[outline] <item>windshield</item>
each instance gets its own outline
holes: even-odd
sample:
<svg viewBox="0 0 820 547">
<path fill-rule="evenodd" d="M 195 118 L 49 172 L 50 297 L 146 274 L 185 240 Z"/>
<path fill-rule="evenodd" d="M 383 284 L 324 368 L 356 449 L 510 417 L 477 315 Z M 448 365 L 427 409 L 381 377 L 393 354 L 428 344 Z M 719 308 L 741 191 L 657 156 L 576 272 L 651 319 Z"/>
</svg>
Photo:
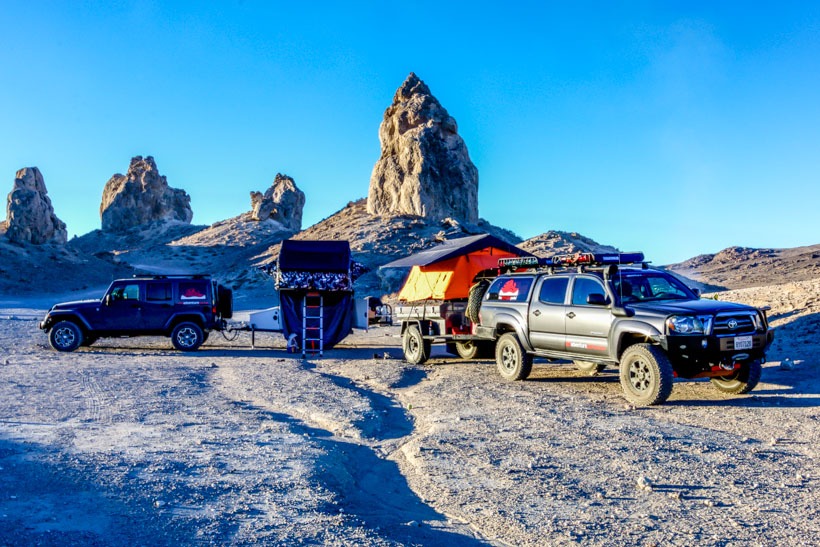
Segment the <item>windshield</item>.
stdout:
<svg viewBox="0 0 820 547">
<path fill-rule="evenodd" d="M 612 280 L 614 293 L 619 296 L 623 304 L 663 300 L 692 300 L 697 298 L 692 291 L 676 278 L 663 272 L 653 271 L 637 271 L 621 270 Z"/>
</svg>

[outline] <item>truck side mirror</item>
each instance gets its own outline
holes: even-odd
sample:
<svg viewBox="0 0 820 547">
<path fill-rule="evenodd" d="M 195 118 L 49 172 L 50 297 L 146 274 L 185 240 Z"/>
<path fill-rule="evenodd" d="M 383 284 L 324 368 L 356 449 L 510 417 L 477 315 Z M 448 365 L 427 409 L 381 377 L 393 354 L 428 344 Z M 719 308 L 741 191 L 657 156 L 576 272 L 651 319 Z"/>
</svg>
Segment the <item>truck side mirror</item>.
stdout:
<svg viewBox="0 0 820 547">
<path fill-rule="evenodd" d="M 111 298 L 110 294 L 106 294 L 104 298 L 104 305 L 106 306 L 110 306 Z"/>
<path fill-rule="evenodd" d="M 690 288 L 697 298 L 701 298 L 701 289 L 692 287 Z"/>
<path fill-rule="evenodd" d="M 591 305 L 595 305 L 602 306 L 607 305 L 607 300 L 605 295 L 600 293 L 592 293 L 587 296 L 587 303 Z"/>
</svg>

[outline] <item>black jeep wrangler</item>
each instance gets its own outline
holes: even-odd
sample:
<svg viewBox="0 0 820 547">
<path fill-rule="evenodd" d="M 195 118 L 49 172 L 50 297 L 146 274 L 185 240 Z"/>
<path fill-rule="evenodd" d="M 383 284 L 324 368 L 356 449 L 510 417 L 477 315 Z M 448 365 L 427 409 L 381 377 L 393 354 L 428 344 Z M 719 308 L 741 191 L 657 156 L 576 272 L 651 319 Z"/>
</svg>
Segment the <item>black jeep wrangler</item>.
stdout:
<svg viewBox="0 0 820 547">
<path fill-rule="evenodd" d="M 205 275 L 159 275 L 136 277 L 114 281 L 101 299 L 56 304 L 48 312 L 39 327 L 48 334 L 51 347 L 59 351 L 73 351 L 81 346 L 89 346 L 101 337 L 125 337 L 151 335 L 170 336 L 175 348 L 182 351 L 193 351 L 206 341 L 211 330 L 222 330 L 226 320 L 232 316 L 232 291 Z"/>
</svg>

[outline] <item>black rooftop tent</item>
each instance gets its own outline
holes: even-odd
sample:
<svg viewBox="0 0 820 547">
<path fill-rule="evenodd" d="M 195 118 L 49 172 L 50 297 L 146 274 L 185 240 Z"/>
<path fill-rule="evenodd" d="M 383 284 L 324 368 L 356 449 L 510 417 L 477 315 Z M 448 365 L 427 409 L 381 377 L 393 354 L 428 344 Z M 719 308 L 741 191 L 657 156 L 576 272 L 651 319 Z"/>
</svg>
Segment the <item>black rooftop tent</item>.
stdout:
<svg viewBox="0 0 820 547">
<path fill-rule="evenodd" d="M 304 355 L 306 349 L 321 353 L 322 349 L 329 349 L 346 337 L 353 327 L 354 313 L 350 247 L 348 241 L 286 240 L 282 244 L 277 264 L 276 286 L 279 291 L 283 334 L 288 341 L 293 334 Z"/>
</svg>

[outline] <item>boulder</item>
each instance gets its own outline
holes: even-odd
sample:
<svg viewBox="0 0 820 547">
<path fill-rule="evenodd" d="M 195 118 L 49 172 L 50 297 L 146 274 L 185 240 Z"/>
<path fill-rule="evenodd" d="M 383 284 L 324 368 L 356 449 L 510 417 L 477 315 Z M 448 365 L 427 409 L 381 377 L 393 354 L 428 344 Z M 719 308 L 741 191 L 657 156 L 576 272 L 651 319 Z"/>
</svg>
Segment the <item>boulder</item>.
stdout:
<svg viewBox="0 0 820 547">
<path fill-rule="evenodd" d="M 183 190 L 169 187 L 165 176 L 160 175 L 152 156 L 145 157 L 137 156 L 132 159 L 126 175 L 114 174 L 104 187 L 100 211 L 102 227 L 103 231 L 122 233 L 132 228 L 159 221 L 164 222 L 177 222 L 190 224 L 193 214 L 190 205 L 190 196 Z"/>
<path fill-rule="evenodd" d="M 305 195 L 295 184 L 294 179 L 278 172 L 272 185 L 264 194 L 260 192 L 251 192 L 251 220 L 262 221 L 271 219 L 280 223 L 287 229 L 295 231 L 301 231 L 303 210 L 305 202 Z"/>
<path fill-rule="evenodd" d="M 43 176 L 37 167 L 28 167 L 17 171 L 12 192 L 8 195 L 7 204 L 6 237 L 17 243 L 46 244 L 64 244 L 67 240 L 66 225 L 56 216 L 45 186 Z"/>
<path fill-rule="evenodd" d="M 465 143 L 458 133 L 456 121 L 431 93 L 426 84 L 412 72 L 396 93 L 391 104 L 386 110 L 379 131 L 381 155 L 372 172 L 366 210 L 371 214 L 388 216 L 413 215 L 438 220 L 450 217 L 469 223 L 478 223 L 478 171 L 470 159 Z"/>
</svg>

